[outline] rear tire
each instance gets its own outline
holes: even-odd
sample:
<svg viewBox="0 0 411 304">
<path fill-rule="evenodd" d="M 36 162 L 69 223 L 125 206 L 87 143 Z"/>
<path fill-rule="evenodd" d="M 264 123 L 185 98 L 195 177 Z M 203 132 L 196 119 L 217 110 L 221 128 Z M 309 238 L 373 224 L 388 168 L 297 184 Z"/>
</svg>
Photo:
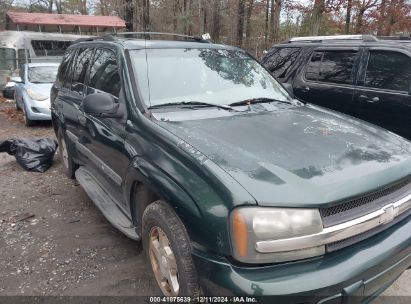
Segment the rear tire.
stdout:
<svg viewBox="0 0 411 304">
<path fill-rule="evenodd" d="M 200 291 L 197 273 L 191 255 L 191 246 L 189 237 L 183 224 L 174 211 L 169 205 L 162 201 L 157 201 L 150 204 L 144 211 L 142 223 L 143 225 L 142 230 L 143 248 L 150 263 L 156 280 L 162 292 L 166 296 L 185 296 L 196 297 L 200 295 Z"/>
<path fill-rule="evenodd" d="M 75 171 L 77 170 L 78 166 L 79 165 L 75 164 L 70 154 L 69 150 L 67 146 L 67 141 L 64 132 L 61 128 L 59 128 L 57 134 L 58 143 L 59 149 L 59 153 L 62 164 L 64 174 L 71 179 L 74 179 L 75 175 Z"/>
<path fill-rule="evenodd" d="M 15 106 L 17 112 L 18 111 L 20 110 L 20 107 L 19 107 L 17 102 L 16 93 L 14 93 L 13 98 L 15 102 Z"/>
</svg>

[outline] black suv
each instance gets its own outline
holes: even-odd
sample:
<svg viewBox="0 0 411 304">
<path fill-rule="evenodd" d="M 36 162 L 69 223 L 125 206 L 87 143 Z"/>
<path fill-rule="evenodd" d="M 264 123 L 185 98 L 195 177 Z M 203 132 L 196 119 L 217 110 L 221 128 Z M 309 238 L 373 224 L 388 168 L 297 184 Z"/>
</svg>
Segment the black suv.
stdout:
<svg viewBox="0 0 411 304">
<path fill-rule="evenodd" d="M 128 33 L 125 38 L 112 36 L 81 41 L 69 47 L 60 66 L 57 79 L 51 91 L 52 119 L 66 173 L 77 180 L 111 223 L 132 239 L 141 240 L 161 292 L 166 296 L 188 295 L 200 302 L 209 301 L 198 295 L 244 295 L 269 296 L 286 295 L 277 302 L 340 303 L 343 296 L 376 296 L 411 265 L 411 143 L 381 128 L 326 109 L 294 100 L 264 67 L 244 51 L 233 47 L 214 44 L 192 37 L 184 37 L 184 41 L 138 40 Z M 227 298 L 209 299 L 227 303 Z"/>
<path fill-rule="evenodd" d="M 380 40 L 373 36 L 363 35 L 340 36 L 298 37 L 272 47 L 262 60 L 263 65 L 281 82 L 291 84 L 296 97 L 304 101 L 327 107 L 371 122 L 394 132 L 411 140 L 411 40 Z"/>
</svg>

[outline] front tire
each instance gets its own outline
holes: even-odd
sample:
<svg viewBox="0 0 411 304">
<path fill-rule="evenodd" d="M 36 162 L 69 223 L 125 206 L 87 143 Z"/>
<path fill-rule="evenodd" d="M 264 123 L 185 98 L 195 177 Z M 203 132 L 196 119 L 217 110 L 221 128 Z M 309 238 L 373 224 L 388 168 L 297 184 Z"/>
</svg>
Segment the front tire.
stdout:
<svg viewBox="0 0 411 304">
<path fill-rule="evenodd" d="M 30 119 L 29 118 L 27 114 L 26 107 L 24 103 L 23 106 L 23 117 L 25 126 L 29 127 L 34 125 L 34 121 Z"/>
<path fill-rule="evenodd" d="M 64 174 L 71 179 L 74 179 L 75 175 L 75 172 L 78 167 L 78 165 L 74 163 L 74 162 L 71 156 L 67 145 L 67 141 L 65 135 L 62 130 L 63 129 L 59 128 L 58 131 L 57 135 L 59 150 L 60 157 L 62 161 Z"/>
<path fill-rule="evenodd" d="M 143 248 L 150 263 L 156 280 L 162 292 L 166 296 L 189 296 L 194 297 L 199 296 L 200 291 L 197 274 L 191 255 L 191 246 L 189 237 L 183 224 L 174 211 L 169 205 L 162 201 L 157 201 L 152 203 L 145 209 L 142 222 L 143 240 Z"/>
</svg>

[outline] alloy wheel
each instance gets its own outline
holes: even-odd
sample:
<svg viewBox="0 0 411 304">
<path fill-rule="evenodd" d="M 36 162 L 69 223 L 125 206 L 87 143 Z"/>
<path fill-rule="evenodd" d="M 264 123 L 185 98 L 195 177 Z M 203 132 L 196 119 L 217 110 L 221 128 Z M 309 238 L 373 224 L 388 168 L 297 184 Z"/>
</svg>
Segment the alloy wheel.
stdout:
<svg viewBox="0 0 411 304">
<path fill-rule="evenodd" d="M 162 229 L 158 227 L 153 227 L 150 232 L 149 243 L 149 255 L 154 274 L 160 288 L 165 296 L 177 296 L 179 292 L 179 288 L 178 271 L 175 256 L 171 248 L 170 243 L 166 235 Z"/>
</svg>

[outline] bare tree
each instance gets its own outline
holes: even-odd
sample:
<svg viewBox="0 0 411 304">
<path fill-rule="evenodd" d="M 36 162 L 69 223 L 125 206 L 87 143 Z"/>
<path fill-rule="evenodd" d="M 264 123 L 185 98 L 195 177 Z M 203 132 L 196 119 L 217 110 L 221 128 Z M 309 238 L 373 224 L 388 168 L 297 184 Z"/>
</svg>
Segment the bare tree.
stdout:
<svg viewBox="0 0 411 304">
<path fill-rule="evenodd" d="M 244 22 L 245 4 L 245 0 L 238 0 L 238 7 L 237 24 L 236 43 L 237 46 L 240 47 L 242 46 L 244 29 Z"/>
<path fill-rule="evenodd" d="M 279 35 L 280 19 L 281 7 L 282 5 L 281 0 L 276 0 L 271 9 L 272 13 L 271 11 L 272 17 L 271 16 L 272 36 L 272 40 L 274 41 L 278 41 Z"/>
<path fill-rule="evenodd" d="M 125 0 L 124 14 L 124 18 L 126 25 L 127 32 L 128 31 L 133 31 L 134 15 L 134 11 L 133 0 Z"/>
<path fill-rule="evenodd" d="M 378 0 L 361 0 L 359 4 L 357 16 L 355 32 L 358 34 L 362 32 L 363 28 L 363 25 L 364 15 L 366 11 L 376 6 L 378 2 Z"/>
<path fill-rule="evenodd" d="M 269 40 L 268 32 L 269 18 L 270 0 L 266 0 L 265 17 L 264 37 L 264 48 L 267 48 L 268 44 L 268 38 Z"/>
<path fill-rule="evenodd" d="M 214 41 L 218 42 L 220 38 L 220 14 L 221 4 L 221 0 L 214 0 L 213 3 L 212 16 L 213 16 L 211 36 Z"/>
<path fill-rule="evenodd" d="M 315 0 L 310 22 L 310 35 L 318 35 L 321 24 L 323 13 L 325 9 L 325 0 Z"/>
<path fill-rule="evenodd" d="M 150 0 L 142 0 L 142 15 L 143 13 L 142 20 L 143 30 L 146 31 L 150 31 Z"/>
<path fill-rule="evenodd" d="M 386 0 L 382 0 L 381 3 L 379 13 L 378 24 L 377 31 L 377 35 L 379 36 L 383 35 L 383 30 L 386 16 L 386 12 L 387 2 Z"/>
<path fill-rule="evenodd" d="M 352 7 L 352 0 L 347 0 L 347 6 L 345 22 L 345 33 L 348 34 L 350 33 L 351 15 Z"/>
<path fill-rule="evenodd" d="M 250 45 L 251 27 L 251 17 L 254 5 L 254 0 L 245 0 L 245 7 L 246 13 L 245 17 L 246 35 L 246 45 L 248 46 Z"/>
</svg>

